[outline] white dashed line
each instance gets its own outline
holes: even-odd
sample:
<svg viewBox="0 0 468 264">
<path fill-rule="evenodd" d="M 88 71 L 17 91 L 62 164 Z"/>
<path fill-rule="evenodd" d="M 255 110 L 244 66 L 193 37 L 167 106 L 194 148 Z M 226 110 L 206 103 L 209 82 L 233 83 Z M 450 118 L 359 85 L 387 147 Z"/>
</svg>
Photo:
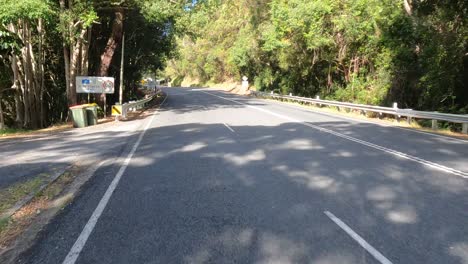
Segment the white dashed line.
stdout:
<svg viewBox="0 0 468 264">
<path fill-rule="evenodd" d="M 222 124 L 232 132 L 235 133 L 235 132 L 230 126 L 225 123 Z"/>
<path fill-rule="evenodd" d="M 345 223 L 330 212 L 328 211 L 323 212 L 336 224 L 343 230 L 371 255 L 382 264 L 392 264 L 392 262 L 384 256 L 377 250 L 367 242 L 359 235 L 354 231 Z"/>
</svg>

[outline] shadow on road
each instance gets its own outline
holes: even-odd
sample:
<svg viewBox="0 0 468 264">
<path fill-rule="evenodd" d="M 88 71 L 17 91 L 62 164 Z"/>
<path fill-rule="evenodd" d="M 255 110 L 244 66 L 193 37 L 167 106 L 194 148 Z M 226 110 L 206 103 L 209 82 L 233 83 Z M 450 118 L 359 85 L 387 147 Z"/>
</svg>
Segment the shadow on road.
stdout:
<svg viewBox="0 0 468 264">
<path fill-rule="evenodd" d="M 99 236 L 88 243 L 98 245 L 82 256 L 84 260 L 94 261 L 105 252 L 124 262 L 131 261 L 143 262 L 153 260 L 168 263 L 223 263 L 231 261 L 241 263 L 270 263 L 277 261 L 284 263 L 375 263 L 373 259 L 322 213 L 329 209 L 391 259 L 408 263 L 462 263 L 467 261 L 466 251 L 468 243 L 466 181 L 456 176 L 444 174 L 411 162 L 374 151 L 321 132 L 308 130 L 298 123 L 284 123 L 278 126 L 231 126 L 237 133 L 229 135 L 222 124 L 190 124 L 159 127 L 148 132 L 110 204 L 113 214 L 101 220 Z M 117 239 L 114 233 L 126 233 L 125 238 Z M 108 247 L 97 241 L 114 241 Z M 129 250 L 116 252 L 115 247 Z M 340 123 L 328 124 L 340 127 Z"/>
<path fill-rule="evenodd" d="M 353 142 L 294 123 L 287 122 L 272 126 L 253 125 L 231 126 L 235 133 L 228 131 L 222 123 L 198 123 L 194 120 L 180 125 L 160 125 L 147 131 L 142 142 L 120 182 L 79 259 L 83 263 L 294 263 L 377 263 L 360 246 L 325 216 L 324 211 L 330 211 L 345 222 L 394 263 L 468 263 L 468 210 L 468 182 L 459 177 L 428 168 L 418 163 L 395 157 Z M 243 105 L 216 102 L 208 106 L 194 98 L 192 102 L 167 105 L 160 113 L 169 112 L 179 115 L 223 108 L 245 108 Z M 67 254 L 77 235 L 66 240 L 42 238 L 28 255 L 39 261 L 50 259 L 54 246 L 61 246 Z M 326 127 L 348 135 L 357 136 L 377 126 L 366 124 L 352 124 L 345 122 L 310 122 L 315 125 Z M 110 132 L 105 135 L 99 133 L 83 147 L 90 151 L 97 147 L 112 144 L 119 134 Z M 44 233 L 50 237 L 61 232 L 52 224 Z M 91 196 L 85 191 L 76 200 L 76 205 Z M 447 150 L 434 147 L 433 151 L 447 154 L 447 159 L 453 158 Z M 378 127 L 378 133 L 391 134 L 391 128 Z M 69 207 L 57 221 L 63 220 L 74 207 Z M 69 143 L 65 140 L 53 148 L 64 147 Z M 47 144 L 39 144 L 39 148 L 48 148 Z"/>
</svg>

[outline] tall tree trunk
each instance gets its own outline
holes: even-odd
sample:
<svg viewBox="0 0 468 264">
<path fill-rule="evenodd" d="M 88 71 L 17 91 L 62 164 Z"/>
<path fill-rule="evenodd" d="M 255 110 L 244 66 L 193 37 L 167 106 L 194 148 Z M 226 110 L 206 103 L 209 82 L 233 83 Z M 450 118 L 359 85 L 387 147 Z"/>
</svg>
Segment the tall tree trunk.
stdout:
<svg viewBox="0 0 468 264">
<path fill-rule="evenodd" d="M 37 62 L 33 47 L 32 38 L 32 29 L 31 25 L 27 22 L 27 29 L 28 51 L 28 55 L 29 73 L 31 82 L 31 86 L 32 90 L 30 91 L 31 115 L 31 124 L 32 128 L 39 128 L 40 112 L 40 67 Z"/>
<path fill-rule="evenodd" d="M 88 28 L 86 34 L 86 41 L 83 41 L 82 46 L 82 57 L 81 55 L 82 60 L 81 65 L 82 65 L 80 74 L 83 76 L 87 76 L 89 73 L 88 74 L 89 62 L 89 46 L 91 42 L 91 28 Z"/>
<path fill-rule="evenodd" d="M 69 72 L 69 91 L 70 95 L 69 98 L 69 103 L 73 105 L 77 103 L 76 84 L 76 79 L 78 63 L 79 50 L 77 50 L 73 42 L 70 45 L 70 59 Z"/>
<path fill-rule="evenodd" d="M 29 116 L 29 123 L 25 123 L 25 127 L 38 128 L 38 114 L 39 112 L 37 107 L 38 89 L 38 85 L 36 76 L 37 72 L 36 62 L 35 62 L 32 45 L 31 30 L 29 22 L 24 22 L 24 29 L 23 27 L 25 38 L 25 54 L 23 55 L 23 59 L 24 75 L 26 79 L 27 87 L 28 101 L 27 101 L 29 113 L 27 113 Z"/>
<path fill-rule="evenodd" d="M 30 111 L 29 107 L 30 103 L 29 104 L 30 99 L 29 94 L 29 83 L 27 74 L 25 74 L 23 64 L 19 58 L 17 60 L 16 59 L 18 67 L 19 79 L 18 79 L 20 84 L 21 92 L 23 115 L 23 123 L 20 125 L 23 127 L 28 127 L 30 123 Z M 24 49 L 26 48 L 23 48 L 23 57 L 24 55 Z"/>
<path fill-rule="evenodd" d="M 30 99 L 31 82 L 29 72 L 28 55 L 29 54 L 27 42 L 27 34 L 26 23 L 22 20 L 22 33 L 24 45 L 21 52 L 22 54 L 21 59 L 18 60 L 19 67 L 20 71 L 20 84 L 24 80 L 21 86 L 23 94 L 24 116 L 24 123 L 21 125 L 24 127 L 29 127 L 31 123 L 30 108 Z"/>
<path fill-rule="evenodd" d="M 403 0 L 404 10 L 405 8 L 406 13 L 410 16 L 412 16 L 412 13 L 411 0 Z"/>
<path fill-rule="evenodd" d="M 63 41 L 63 51 L 64 55 L 65 73 L 66 90 L 68 105 L 72 105 L 76 104 L 76 93 L 73 92 L 70 85 L 73 80 L 71 79 L 70 72 L 71 65 L 70 58 L 71 57 L 70 50 L 70 46 L 67 42 L 71 41 L 70 37 L 65 31 L 62 33 Z M 61 12 L 64 13 L 66 10 L 66 5 L 65 0 L 60 0 L 59 3 Z M 65 20 L 61 22 L 65 25 Z M 67 24 L 67 27 L 70 27 L 70 24 Z M 72 28 L 68 28 L 69 32 Z M 71 4 L 71 1 L 69 1 L 69 4 Z"/>
<path fill-rule="evenodd" d="M 17 61 L 17 57 L 16 55 L 12 55 L 10 56 L 11 68 L 13 72 L 13 84 L 11 88 L 15 91 L 14 97 L 15 101 L 15 121 L 16 125 L 18 125 L 23 124 L 24 120 L 23 110 L 21 98 L 21 91 L 19 78 L 19 71 Z"/>
<path fill-rule="evenodd" d="M 2 91 L 0 91 L 0 130 L 4 129 L 5 127 L 4 116 L 2 104 Z"/>
<path fill-rule="evenodd" d="M 114 54 L 116 50 L 117 46 L 121 41 L 122 36 L 123 32 L 123 22 L 124 14 L 122 9 L 118 9 L 115 13 L 115 18 L 113 23 L 111 35 L 108 40 L 104 51 L 101 56 L 101 61 L 99 71 L 99 76 L 107 76 L 109 72 L 109 68 Z"/>
<path fill-rule="evenodd" d="M 123 33 L 123 24 L 124 14 L 123 9 L 118 8 L 115 12 L 115 16 L 112 28 L 112 31 L 104 51 L 101 56 L 101 61 L 99 71 L 99 76 L 108 76 L 109 72 L 110 65 L 115 52 L 118 45 L 121 41 Z M 107 108 L 106 103 L 106 94 L 102 93 L 99 101 L 103 103 L 104 107 L 104 114 L 107 115 L 106 110 Z"/>
<path fill-rule="evenodd" d="M 39 74 L 39 80 L 40 84 L 39 89 L 39 124 L 41 128 L 45 127 L 45 123 L 44 102 L 44 64 L 43 66 L 44 59 L 43 42 L 44 38 L 43 23 L 42 19 L 40 17 L 39 21 L 37 29 L 38 29 L 39 41 L 39 54 L 38 58 Z"/>
</svg>

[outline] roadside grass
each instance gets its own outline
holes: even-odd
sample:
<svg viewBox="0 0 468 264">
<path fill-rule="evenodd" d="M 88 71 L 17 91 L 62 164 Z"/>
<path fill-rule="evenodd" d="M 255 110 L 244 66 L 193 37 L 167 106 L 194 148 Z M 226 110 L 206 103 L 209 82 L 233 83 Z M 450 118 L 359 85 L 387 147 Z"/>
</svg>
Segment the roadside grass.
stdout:
<svg viewBox="0 0 468 264">
<path fill-rule="evenodd" d="M 22 129 L 10 128 L 3 128 L 5 129 L 0 129 L 0 137 L 1 137 L 14 134 L 20 134 L 29 133 L 33 131 L 33 130 Z"/>
<path fill-rule="evenodd" d="M 72 124 L 70 123 L 59 123 L 49 127 L 35 130 L 29 129 L 8 128 L 2 129 L 0 131 L 0 138 L 12 138 L 26 136 L 30 136 L 43 133 L 56 132 L 67 130 L 72 128 Z"/>
<path fill-rule="evenodd" d="M 8 248 L 12 241 L 33 223 L 36 217 L 38 217 L 41 212 L 53 208 L 63 208 L 73 198 L 69 196 L 61 197 L 60 195 L 64 189 L 71 184 L 75 177 L 73 172 L 65 172 L 54 181 L 41 191 L 35 194 L 34 198 L 11 216 L 0 219 L 0 252 Z M 8 204 L 13 205 L 15 200 L 25 197 L 20 195 L 31 194 L 26 191 L 33 191 L 38 189 L 43 181 L 40 176 L 35 179 L 14 188 L 9 188 L 10 190 L 6 196 L 5 200 Z M 9 208 L 2 200 L 2 208 Z"/>
<path fill-rule="evenodd" d="M 39 175 L 34 178 L 29 180 L 25 182 L 18 183 L 11 186 L 0 191 L 0 215 L 13 206 L 23 198 L 28 195 L 38 190 L 45 181 L 45 177 L 43 175 Z"/>
</svg>

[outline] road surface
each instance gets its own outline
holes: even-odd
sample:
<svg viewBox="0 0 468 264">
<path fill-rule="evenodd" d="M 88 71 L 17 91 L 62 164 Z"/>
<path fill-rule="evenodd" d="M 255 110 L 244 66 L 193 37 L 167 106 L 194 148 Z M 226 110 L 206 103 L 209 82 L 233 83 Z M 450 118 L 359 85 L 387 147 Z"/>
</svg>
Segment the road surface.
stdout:
<svg viewBox="0 0 468 264">
<path fill-rule="evenodd" d="M 468 143 L 461 140 L 378 125 L 315 112 L 275 102 L 238 96 L 214 90 L 167 88 L 168 97 L 163 106 L 155 115 L 141 121 L 145 128 L 139 135 L 130 138 L 122 155 L 114 164 L 99 169 L 72 204 L 48 225 L 32 248 L 21 256 L 19 263 L 468 263 Z"/>
<path fill-rule="evenodd" d="M 126 122 L 101 124 L 97 126 L 69 130 L 53 134 L 35 135 L 28 138 L 8 139 L 0 139 L 0 189 L 6 188 L 14 184 L 23 182 L 42 174 L 48 174 L 61 173 L 70 166 L 77 163 L 84 165 L 95 164 L 95 163 L 120 154 L 128 139 L 138 133 L 138 130 L 141 122 L 136 120 Z"/>
</svg>

